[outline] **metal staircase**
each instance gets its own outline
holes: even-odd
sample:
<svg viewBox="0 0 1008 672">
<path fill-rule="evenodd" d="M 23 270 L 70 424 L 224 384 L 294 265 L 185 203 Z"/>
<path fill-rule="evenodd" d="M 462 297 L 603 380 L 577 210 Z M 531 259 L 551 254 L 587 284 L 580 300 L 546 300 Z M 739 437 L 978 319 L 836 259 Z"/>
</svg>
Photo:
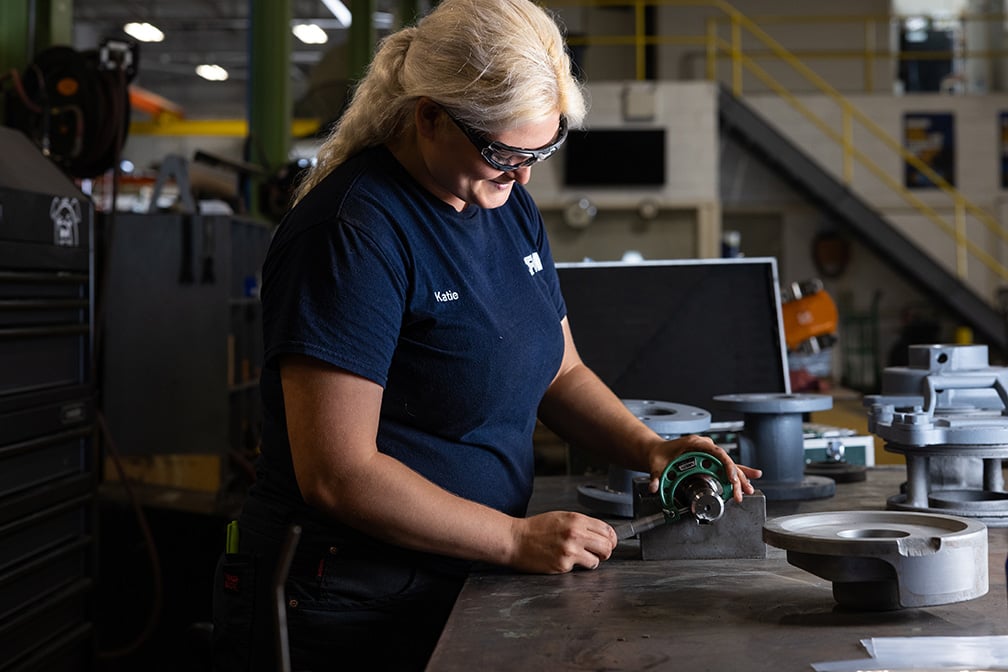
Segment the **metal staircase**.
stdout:
<svg viewBox="0 0 1008 672">
<path fill-rule="evenodd" d="M 763 162 L 798 191 L 848 229 L 864 244 L 960 318 L 992 345 L 1004 349 L 1008 343 L 1008 334 L 1004 316 L 963 282 L 905 236 L 866 202 L 830 173 L 726 87 L 721 86 L 718 98 L 719 130 Z"/>
</svg>

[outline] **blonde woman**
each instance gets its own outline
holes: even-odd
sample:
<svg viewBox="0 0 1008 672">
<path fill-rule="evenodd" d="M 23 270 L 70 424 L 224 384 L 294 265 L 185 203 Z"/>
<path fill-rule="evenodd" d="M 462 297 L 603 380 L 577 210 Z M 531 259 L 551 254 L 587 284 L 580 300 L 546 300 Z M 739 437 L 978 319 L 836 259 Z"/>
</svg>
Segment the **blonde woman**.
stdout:
<svg viewBox="0 0 1008 672">
<path fill-rule="evenodd" d="M 261 383 L 265 413 L 259 473 L 240 520 L 240 553 L 223 558 L 217 582 L 215 656 L 219 669 L 276 669 L 269 584 L 286 527 L 297 522 L 304 530 L 285 588 L 292 669 L 423 669 L 470 566 L 481 562 L 536 574 L 597 568 L 612 552 L 618 540 L 608 523 L 580 513 L 560 511 L 525 517 L 533 479 L 532 433 L 537 417 L 569 441 L 656 477 L 670 460 L 687 450 L 707 450 L 726 463 L 739 500 L 759 471 L 737 466 L 710 439 L 691 437 L 666 442 L 639 422 L 581 361 L 573 343 L 541 215 L 524 187 L 537 163 L 551 157 L 585 116 L 585 102 L 554 19 L 529 0 L 445 0 L 417 24 L 385 39 L 273 241 L 263 271 L 265 365 Z M 235 567 L 228 562 L 255 563 L 254 605 L 239 619 L 241 591 L 233 590 Z"/>
</svg>

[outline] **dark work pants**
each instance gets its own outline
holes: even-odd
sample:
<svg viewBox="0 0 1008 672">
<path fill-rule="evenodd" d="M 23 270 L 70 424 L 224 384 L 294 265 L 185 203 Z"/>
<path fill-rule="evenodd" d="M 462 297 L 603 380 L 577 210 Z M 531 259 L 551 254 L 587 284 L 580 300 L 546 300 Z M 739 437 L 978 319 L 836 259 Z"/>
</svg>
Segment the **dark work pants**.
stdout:
<svg viewBox="0 0 1008 672">
<path fill-rule="evenodd" d="M 380 544 L 354 544 L 316 534 L 305 528 L 285 585 L 286 613 L 292 670 L 319 672 L 331 670 L 423 670 L 431 654 L 465 577 L 436 570 L 414 560 L 419 556 Z M 263 530 L 244 515 L 240 524 L 240 553 L 223 555 L 218 563 L 214 589 L 214 669 L 218 672 L 276 672 L 281 669 L 275 653 L 278 649 L 272 583 L 278 551 L 286 530 Z"/>
</svg>

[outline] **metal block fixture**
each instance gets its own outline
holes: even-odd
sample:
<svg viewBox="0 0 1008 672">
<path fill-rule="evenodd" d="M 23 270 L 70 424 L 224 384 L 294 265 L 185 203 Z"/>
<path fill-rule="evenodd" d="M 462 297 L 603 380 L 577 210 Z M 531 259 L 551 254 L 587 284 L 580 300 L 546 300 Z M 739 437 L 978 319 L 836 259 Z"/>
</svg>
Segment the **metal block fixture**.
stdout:
<svg viewBox="0 0 1008 672">
<path fill-rule="evenodd" d="M 993 526 L 1008 526 L 1008 493 L 1004 492 L 1002 461 L 1008 453 L 1008 368 L 988 366 L 987 345 L 915 345 L 909 347 L 908 367 L 889 367 L 883 371 L 881 395 L 867 395 L 863 401 L 868 410 L 869 430 L 885 440 L 885 450 L 904 455 L 907 467 L 906 491 L 888 498 L 888 509 L 942 513 L 976 519 Z"/>
<path fill-rule="evenodd" d="M 95 421 L 94 382 L 92 378 L 93 296 L 93 207 L 91 201 L 20 133 L 0 126 L 0 322 L 0 653 L 0 670 L 92 670 L 95 660 L 93 589 L 96 575 L 95 522 L 96 471 L 93 436 Z"/>
<path fill-rule="evenodd" d="M 666 524 L 640 534 L 641 559 L 648 560 L 745 558 L 764 559 L 767 555 L 767 549 L 761 535 L 763 526 L 766 521 L 766 499 L 759 489 L 752 495 L 746 495 L 740 504 L 733 501 L 726 502 L 721 516 L 715 523 L 703 524 L 687 517 L 673 524 Z M 647 481 L 637 481 L 638 516 L 643 518 L 656 513 L 657 502 L 646 496 Z"/>
<path fill-rule="evenodd" d="M 658 492 L 650 493 L 648 475 L 634 480 L 634 519 L 614 526 L 620 540 L 639 535 L 641 556 L 645 560 L 749 558 L 766 558 L 766 547 L 761 538 L 761 531 L 766 518 L 765 499 L 759 491 L 744 498 L 740 505 L 732 501 L 732 486 L 722 462 L 710 454 L 699 452 L 686 452 L 667 465 L 660 478 Z"/>
</svg>

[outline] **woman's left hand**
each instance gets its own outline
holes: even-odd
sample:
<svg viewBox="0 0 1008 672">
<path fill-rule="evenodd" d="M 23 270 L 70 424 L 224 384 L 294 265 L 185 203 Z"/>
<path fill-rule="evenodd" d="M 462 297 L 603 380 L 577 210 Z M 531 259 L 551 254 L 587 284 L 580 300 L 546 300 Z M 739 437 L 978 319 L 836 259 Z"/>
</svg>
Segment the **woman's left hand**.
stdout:
<svg viewBox="0 0 1008 672">
<path fill-rule="evenodd" d="M 670 462 L 686 452 L 696 451 L 709 453 L 718 459 L 723 465 L 733 490 L 733 497 L 737 502 L 741 502 L 744 494 L 753 494 L 754 490 L 751 480 L 759 478 L 762 474 L 761 470 L 737 464 L 730 458 L 727 452 L 708 437 L 693 435 L 687 435 L 675 439 L 664 441 L 656 446 L 651 455 L 650 462 L 650 492 L 657 493 L 661 475 Z"/>
</svg>

